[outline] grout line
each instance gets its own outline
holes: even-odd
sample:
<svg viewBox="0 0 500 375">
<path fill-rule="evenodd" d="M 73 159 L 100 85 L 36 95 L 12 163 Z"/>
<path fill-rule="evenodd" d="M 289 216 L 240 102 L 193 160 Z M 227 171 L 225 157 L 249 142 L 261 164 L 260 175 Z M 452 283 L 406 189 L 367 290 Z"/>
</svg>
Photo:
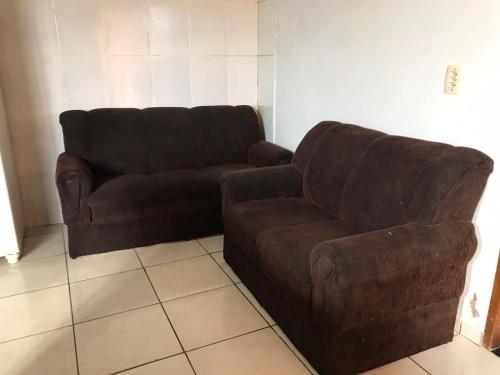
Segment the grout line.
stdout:
<svg viewBox="0 0 500 375">
<path fill-rule="evenodd" d="M 426 373 L 430 375 L 432 374 L 429 372 L 417 362 L 410 356 L 408 358 L 424 371 Z"/>
<path fill-rule="evenodd" d="M 129 272 L 135 271 L 143 269 L 143 267 L 139 267 L 137 268 L 133 268 L 128 270 L 120 271 L 108 274 L 97 276 L 92 277 L 84 279 L 73 281 L 69 281 L 69 284 L 76 284 L 85 282 L 91 280 L 103 278 L 112 276 L 122 274 Z M 88 255 L 83 255 L 86 256 Z"/>
<path fill-rule="evenodd" d="M 0 297 L 0 300 L 12 297 L 20 296 L 20 295 L 33 293 L 56 288 L 67 285 L 69 284 L 66 282 L 61 284 L 60 284 L 38 289 L 24 291 L 24 292 L 17 293 L 10 295 L 5 295 L 7 296 Z"/>
<path fill-rule="evenodd" d="M 264 327 L 247 332 L 241 334 L 235 335 L 235 336 L 220 340 L 191 349 L 190 349 L 185 353 L 191 352 L 208 347 L 214 345 L 227 341 L 228 341 L 247 335 L 251 334 L 268 329 L 273 329 L 268 326 Z"/>
<path fill-rule="evenodd" d="M 150 304 L 129 309 L 101 316 L 81 321 L 73 323 L 76 325 L 74 326 L 79 325 L 106 318 L 111 317 L 118 315 L 123 314 L 134 311 L 158 305 L 161 303 L 157 302 L 156 303 Z"/>
<path fill-rule="evenodd" d="M 234 285 L 229 284 L 227 285 L 219 286 L 217 287 L 201 291 L 189 294 L 183 296 L 177 297 L 167 300 L 161 301 L 160 299 L 160 303 L 167 303 L 181 299 L 193 296 L 200 294 L 217 290 L 230 287 Z"/>
<path fill-rule="evenodd" d="M 160 300 L 160 299 L 148 274 L 145 269 L 139 256 L 137 252 L 137 249 L 134 248 L 136 255 L 139 259 L 140 262 L 154 292 L 157 298 L 164 313 L 179 344 L 183 353 L 184 353 L 193 372 L 196 375 L 196 372 L 193 365 L 192 364 L 178 335 L 163 305 Z"/>
<path fill-rule="evenodd" d="M 34 336 L 36 336 L 47 333 L 59 330 L 65 328 L 71 327 L 72 325 L 71 323 L 70 325 L 66 325 L 59 327 L 31 334 L 10 339 L 4 341 L 0 341 L 0 344 L 2 344 L 19 340 L 27 338 Z"/>
<path fill-rule="evenodd" d="M 71 315 L 72 326 L 74 345 L 74 349 L 76 362 L 76 366 L 77 374 L 80 374 L 77 348 L 76 337 L 75 326 L 73 310 L 73 305 L 72 300 L 71 289 L 69 281 L 68 255 L 65 251 L 64 255 L 65 257 L 66 268 L 67 278 L 67 284 L 69 296 L 69 299 Z M 64 237 L 64 233 L 62 233 L 64 250 L 65 250 L 67 245 L 65 240 Z"/>
<path fill-rule="evenodd" d="M 283 337 L 279 335 L 277 331 L 272 327 L 277 327 L 281 329 L 278 324 L 276 324 L 271 327 L 273 331 L 278 337 L 286 346 L 293 354 L 310 374 L 314 374 L 310 371 L 309 366 L 312 367 L 312 365 L 307 366 L 303 359 L 298 356 L 296 352 L 301 352 L 296 348 L 292 348 L 289 344 L 293 345 L 293 344 L 287 335 L 287 337 L 290 342 L 290 344 L 285 341 Z M 283 330 L 282 332 L 286 335 L 286 334 Z M 307 361 L 307 360 L 304 356 L 303 358 Z"/>
<path fill-rule="evenodd" d="M 151 364 L 167 359 L 178 356 L 183 355 L 187 357 L 188 356 L 184 353 L 182 352 L 164 357 L 150 361 L 144 363 L 128 368 L 111 373 L 110 375 L 114 375 L 123 373 L 127 371 Z"/>
<path fill-rule="evenodd" d="M 204 248 L 213 260 L 226 275 L 231 281 L 236 288 L 250 304 L 259 315 L 270 328 L 271 326 L 267 320 L 260 312 L 254 304 L 250 300 L 242 291 L 237 285 L 238 283 L 242 283 L 244 285 L 242 281 L 237 282 L 233 281 L 229 275 L 223 268 L 215 259 L 213 256 L 213 254 L 221 253 L 222 252 L 223 254 L 223 250 L 215 252 L 209 253 L 208 252 L 208 251 L 198 239 L 199 244 Z"/>
<path fill-rule="evenodd" d="M 22 258 L 22 254 L 21 252 L 19 262 L 13 265 L 20 265 L 21 263 L 24 264 L 39 261 L 47 259 L 52 258 L 59 256 L 65 255 L 65 253 L 56 254 L 44 256 L 39 258 L 31 259 L 27 259 L 27 260 Z M 12 266 L 11 264 L 7 264 L 3 265 L 0 265 L 0 270 L 1 268 L 1 267 L 5 267 Z"/>
<path fill-rule="evenodd" d="M 481 345 L 476 342 L 475 342 L 467 337 L 468 336 L 463 335 L 460 333 L 456 334 L 458 335 L 454 335 L 452 342 L 457 336 L 460 336 L 465 339 L 470 343 L 477 347 L 484 348 Z"/>
<path fill-rule="evenodd" d="M 209 255 L 210 254 L 200 254 L 202 255 L 197 255 L 185 258 L 168 261 L 156 264 L 149 265 L 145 266 L 144 265 L 142 266 L 144 269 L 148 269 L 165 265 L 177 262 L 184 261 L 196 258 L 198 258 Z M 142 265 L 142 260 L 140 260 L 141 262 Z"/>
</svg>

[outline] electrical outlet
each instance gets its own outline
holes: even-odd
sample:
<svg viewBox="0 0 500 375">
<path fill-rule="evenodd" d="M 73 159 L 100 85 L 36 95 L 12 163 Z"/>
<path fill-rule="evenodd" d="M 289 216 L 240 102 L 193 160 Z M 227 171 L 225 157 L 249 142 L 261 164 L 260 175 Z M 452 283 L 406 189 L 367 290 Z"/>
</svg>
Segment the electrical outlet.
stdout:
<svg viewBox="0 0 500 375">
<path fill-rule="evenodd" d="M 448 66 L 447 71 L 445 83 L 445 93 L 455 95 L 459 94 L 460 83 L 461 73 L 461 67 L 458 65 L 452 65 Z"/>
</svg>

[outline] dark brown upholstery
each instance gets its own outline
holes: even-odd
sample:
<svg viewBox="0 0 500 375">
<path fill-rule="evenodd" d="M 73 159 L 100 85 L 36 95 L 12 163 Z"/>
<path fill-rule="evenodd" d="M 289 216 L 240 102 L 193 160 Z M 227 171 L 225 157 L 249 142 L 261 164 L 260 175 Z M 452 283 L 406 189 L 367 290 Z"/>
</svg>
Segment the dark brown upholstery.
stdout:
<svg viewBox="0 0 500 375">
<path fill-rule="evenodd" d="M 61 200 L 64 220 L 68 225 L 70 254 L 73 258 L 79 255 L 152 244 L 166 241 L 188 239 L 222 232 L 220 182 L 223 173 L 253 168 L 252 160 L 258 160 L 260 165 L 272 165 L 290 162 L 293 154 L 285 149 L 262 140 L 262 132 L 254 110 L 248 106 L 213 106 L 192 108 L 100 109 L 88 111 L 73 110 L 61 113 L 60 120 L 63 129 L 66 152 L 60 155 L 57 165 L 56 181 Z"/>
<path fill-rule="evenodd" d="M 225 235 L 224 240 L 224 258 L 320 374 L 355 374 L 452 340 L 457 309 L 464 286 L 467 266 L 477 246 L 472 217 L 493 167 L 492 160 L 477 150 L 402 137 L 389 136 L 380 132 L 335 122 L 323 122 L 311 130 L 298 147 L 291 165 L 227 173 L 222 178 Z"/>
</svg>

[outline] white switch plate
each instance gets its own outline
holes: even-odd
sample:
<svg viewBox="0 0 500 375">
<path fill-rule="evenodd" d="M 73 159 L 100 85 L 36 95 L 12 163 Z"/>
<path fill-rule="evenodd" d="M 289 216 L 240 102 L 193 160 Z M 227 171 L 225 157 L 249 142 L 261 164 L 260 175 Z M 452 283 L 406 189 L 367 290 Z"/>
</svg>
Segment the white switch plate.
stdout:
<svg viewBox="0 0 500 375">
<path fill-rule="evenodd" d="M 449 65 L 447 69 L 447 71 L 445 83 L 445 93 L 455 95 L 459 94 L 461 73 L 461 67 L 458 65 Z"/>
</svg>

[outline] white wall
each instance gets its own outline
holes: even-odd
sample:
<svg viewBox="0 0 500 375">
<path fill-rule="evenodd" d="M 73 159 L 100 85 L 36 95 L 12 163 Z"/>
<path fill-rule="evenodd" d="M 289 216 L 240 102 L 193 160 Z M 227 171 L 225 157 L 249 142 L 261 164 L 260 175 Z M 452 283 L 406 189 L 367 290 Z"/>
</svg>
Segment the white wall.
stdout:
<svg viewBox="0 0 500 375">
<path fill-rule="evenodd" d="M 61 213 L 54 181 L 55 159 L 63 149 L 62 135 L 58 122 L 59 112 L 68 109 L 86 109 L 101 107 L 191 106 L 217 104 L 256 104 L 257 60 L 257 4 L 252 0 L 0 0 L 0 81 L 3 85 L 7 114 L 11 130 L 27 227 L 61 222 Z"/>
<path fill-rule="evenodd" d="M 17 178 L 11 145 L 10 135 L 5 112 L 1 84 L 0 87 L 0 257 L 2 256 L 19 253 L 22 245 L 22 240 L 24 232 L 24 226 L 21 202 L 20 198 Z"/>
<path fill-rule="evenodd" d="M 259 59 L 259 105 L 274 107 L 275 124 L 267 123 L 268 128 L 275 128 L 275 142 L 294 149 L 307 131 L 319 121 L 328 119 L 354 123 L 391 133 L 473 147 L 482 150 L 500 164 L 500 120 L 498 88 L 500 84 L 500 2 L 496 0 L 422 0 L 418 1 L 386 0 L 265 0 L 259 4 L 259 51 L 265 48 L 275 56 L 275 67 L 270 67 Z M 466 325 L 477 332 L 484 329 L 500 245 L 498 213 L 500 209 L 500 172 L 495 172 L 491 177 L 475 221 L 481 244 L 471 266 L 463 302 L 462 318 Z M 457 96 L 445 95 L 443 91 L 446 67 L 450 64 L 461 64 L 463 69 L 462 92 Z M 480 316 L 472 317 L 470 302 L 475 294 L 477 298 L 476 308 Z M 267 77 L 275 78 L 275 92 Z M 269 98 L 275 96 L 275 103 L 268 104 Z"/>
</svg>

